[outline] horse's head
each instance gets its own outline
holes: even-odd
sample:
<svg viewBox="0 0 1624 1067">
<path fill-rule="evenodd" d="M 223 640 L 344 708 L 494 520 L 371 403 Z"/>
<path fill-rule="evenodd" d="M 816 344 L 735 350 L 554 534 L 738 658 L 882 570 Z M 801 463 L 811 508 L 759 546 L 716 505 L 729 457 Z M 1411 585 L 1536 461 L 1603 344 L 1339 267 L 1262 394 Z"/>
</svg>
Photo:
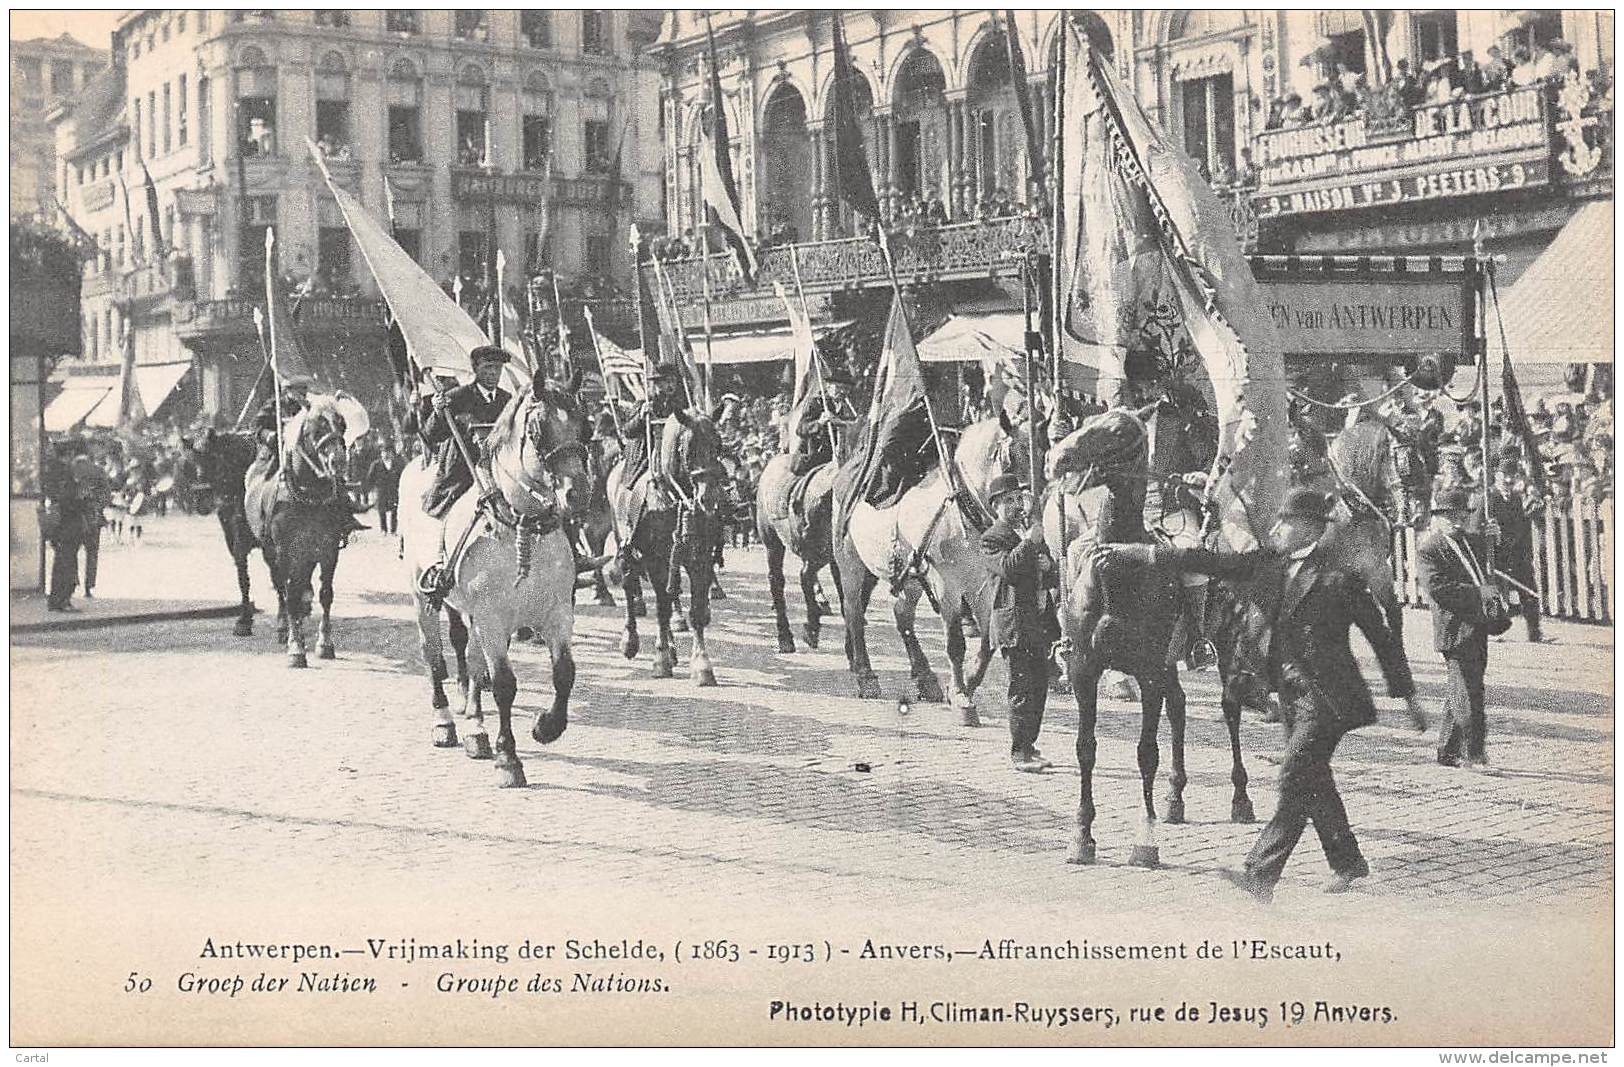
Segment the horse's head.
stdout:
<svg viewBox="0 0 1624 1067">
<path fill-rule="evenodd" d="M 348 447 L 346 441 L 347 419 L 335 403 L 316 402 L 289 421 L 285 430 L 289 441 L 291 454 L 289 468 L 296 477 L 309 481 L 338 483 L 344 480 L 348 459 Z"/>
<path fill-rule="evenodd" d="M 563 517 L 572 517 L 589 507 L 593 483 L 586 444 L 590 437 L 590 424 L 567 385 L 537 377 L 528 393 L 521 397 L 511 433 L 496 437 L 489 443 L 493 453 L 515 455 L 511 461 L 494 464 L 498 477 L 514 477 L 527 492 L 549 492 Z"/>
<path fill-rule="evenodd" d="M 725 503 L 728 478 L 721 460 L 723 446 L 719 432 L 711 418 L 695 410 L 678 411 L 672 425 L 676 426 L 675 447 L 663 458 L 667 476 L 688 494 L 695 508 L 710 514 L 717 514 Z"/>
<path fill-rule="evenodd" d="M 1084 484 L 1080 487 L 1118 482 L 1143 486 L 1148 468 L 1149 435 L 1144 421 L 1152 410 L 1116 408 L 1086 419 L 1078 429 L 1051 449 L 1046 466 L 1046 476 L 1052 478 L 1072 474 L 1082 474 Z"/>
</svg>

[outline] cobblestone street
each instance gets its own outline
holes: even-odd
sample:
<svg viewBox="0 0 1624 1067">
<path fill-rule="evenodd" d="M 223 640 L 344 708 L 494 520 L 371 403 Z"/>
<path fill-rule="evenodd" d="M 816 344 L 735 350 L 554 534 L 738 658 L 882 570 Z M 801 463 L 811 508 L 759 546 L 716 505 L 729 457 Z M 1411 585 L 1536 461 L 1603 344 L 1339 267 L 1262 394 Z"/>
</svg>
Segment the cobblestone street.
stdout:
<svg viewBox="0 0 1624 1067">
<path fill-rule="evenodd" d="M 1440 767 L 1392 700 L 1380 725 L 1349 736 L 1335 769 L 1374 875 L 1347 896 L 1320 894 L 1325 869 L 1314 834 L 1306 834 L 1272 908 L 1263 910 L 1218 882 L 1214 870 L 1242 859 L 1258 827 L 1230 824 L 1228 748 L 1212 676 L 1190 677 L 1188 825 L 1160 827 L 1161 870 L 1128 867 L 1137 810 L 1137 706 L 1103 702 L 1097 775 L 1099 865 L 1082 869 L 1063 862 L 1077 796 L 1074 704 L 1054 695 L 1040 743 L 1056 769 L 1036 777 L 1009 768 L 1000 664 L 978 697 L 984 728 L 966 729 L 947 705 L 896 706 L 906 671 L 883 592 L 869 614 L 885 701 L 855 700 L 834 619 L 819 651 L 776 654 L 761 551 L 731 551 L 710 644 L 721 686 L 701 691 L 686 679 L 686 635 L 676 680 L 651 679 L 647 653 L 635 664 L 619 657 L 620 609 L 579 607 L 576 628 L 577 682 L 568 732 L 546 749 L 529 739 L 529 721 L 551 698 L 544 651 L 520 648 L 515 729 L 530 788 L 499 791 L 492 765 L 429 746 L 431 715 L 403 573 L 391 540 L 370 531 L 342 556 L 335 620 L 339 659 L 291 672 L 262 613 L 253 639 L 234 638 L 224 618 L 17 635 L 12 648 L 12 891 L 16 958 L 53 959 L 64 927 L 100 946 L 86 975 L 44 968 L 17 995 L 93 1004 L 130 971 L 189 966 L 204 935 L 249 938 L 413 935 L 564 936 L 563 926 L 616 938 L 686 924 L 711 936 L 821 939 L 845 931 L 917 941 L 1090 936 L 1097 940 L 1232 935 L 1334 939 L 1366 964 L 1342 989 L 1381 988 L 1402 960 L 1419 1005 L 1445 1007 L 1458 992 L 1427 986 L 1463 964 L 1560 965 L 1561 981 L 1610 982 L 1613 833 L 1611 630 L 1553 623 L 1557 644 L 1493 643 L 1489 673 L 1491 776 Z M 233 598 L 235 584 L 213 519 L 176 517 L 154 523 L 144 544 L 104 549 L 107 594 Z M 1272 812 L 1276 730 L 1248 712 L 1242 736 L 1258 816 Z M 1406 629 L 1420 693 L 1436 725 L 1445 686 L 1424 613 L 1409 612 Z M 1480 991 L 1493 1004 L 1545 1004 L 1537 986 Z M 946 674 L 940 626 L 932 617 L 920 626 L 932 661 Z M 339 1021 L 322 1007 L 305 1022 L 349 1032 L 374 1018 Z M 257 603 L 272 603 L 259 558 L 252 563 Z M 425 1040 L 457 1019 L 417 1016 Z M 134 1016 L 113 1029 L 134 1039 L 148 1033 Z M 703 993 L 730 992 L 722 974 Z"/>
</svg>

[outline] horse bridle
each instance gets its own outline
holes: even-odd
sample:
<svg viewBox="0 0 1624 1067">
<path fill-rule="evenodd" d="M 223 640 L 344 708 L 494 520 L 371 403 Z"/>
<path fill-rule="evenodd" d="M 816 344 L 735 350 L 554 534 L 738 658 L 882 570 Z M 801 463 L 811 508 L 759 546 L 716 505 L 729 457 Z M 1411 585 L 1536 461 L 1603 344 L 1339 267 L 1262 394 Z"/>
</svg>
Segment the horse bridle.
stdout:
<svg viewBox="0 0 1624 1067">
<path fill-rule="evenodd" d="M 531 498 L 544 506 L 559 507 L 558 494 L 553 464 L 578 454 L 584 468 L 589 464 L 590 455 L 585 445 L 579 441 L 570 441 L 544 452 L 540 442 L 532 432 L 528 417 L 521 433 L 520 451 L 521 464 L 518 470 L 501 463 L 498 453 L 491 453 L 491 464 L 509 477 Z M 540 479 L 534 478 L 522 466 L 523 449 L 527 445 L 535 449 L 540 455 L 542 475 Z"/>
</svg>

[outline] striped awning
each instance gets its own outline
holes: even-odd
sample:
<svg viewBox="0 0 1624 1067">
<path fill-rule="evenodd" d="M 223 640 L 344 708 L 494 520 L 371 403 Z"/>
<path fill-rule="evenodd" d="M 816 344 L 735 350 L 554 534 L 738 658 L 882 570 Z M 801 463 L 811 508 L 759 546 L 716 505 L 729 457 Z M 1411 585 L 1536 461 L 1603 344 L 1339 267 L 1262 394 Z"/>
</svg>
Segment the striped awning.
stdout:
<svg viewBox="0 0 1624 1067">
<path fill-rule="evenodd" d="M 1507 346 L 1514 364 L 1613 363 L 1615 332 L 1612 311 L 1614 296 L 1614 234 L 1613 201 L 1587 202 L 1566 224 L 1551 243 L 1508 290 L 1499 292 Z M 1490 352 L 1498 356 L 1500 346 L 1493 307 L 1489 311 Z"/>
</svg>

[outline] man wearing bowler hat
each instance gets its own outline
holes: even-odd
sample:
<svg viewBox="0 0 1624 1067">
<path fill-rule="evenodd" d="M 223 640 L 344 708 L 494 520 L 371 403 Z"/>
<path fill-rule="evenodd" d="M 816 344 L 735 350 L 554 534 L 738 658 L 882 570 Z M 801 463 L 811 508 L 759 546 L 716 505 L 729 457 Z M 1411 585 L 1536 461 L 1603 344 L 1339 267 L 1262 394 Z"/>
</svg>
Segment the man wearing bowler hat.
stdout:
<svg viewBox="0 0 1624 1067">
<path fill-rule="evenodd" d="M 1041 526 L 1031 521 L 1028 493 L 1015 475 L 1005 473 L 994 478 L 989 490 L 989 503 L 996 517 L 993 525 L 982 535 L 981 547 L 996 581 L 989 636 L 990 646 L 1003 652 L 1009 671 L 1008 694 L 1012 765 L 1021 772 L 1038 773 L 1052 766 L 1035 747 L 1042 722 L 1048 690 L 1048 653 L 1059 634 L 1054 607 L 1048 596 L 1047 578 L 1055 568 L 1042 539 Z"/>
<path fill-rule="evenodd" d="M 1431 608 L 1435 647 L 1444 657 L 1447 675 L 1445 715 L 1440 730 L 1436 758 L 1441 765 L 1471 768 L 1487 765 L 1484 677 L 1487 665 L 1489 617 L 1499 593 L 1486 571 L 1483 539 L 1467 531 L 1472 498 L 1465 488 L 1451 486 L 1436 490 L 1432 505 L 1432 528 L 1417 549 L 1418 580 Z M 1491 539 L 1499 534 L 1498 524 L 1491 522 L 1487 532 Z"/>
<path fill-rule="evenodd" d="M 1338 894 L 1369 873 L 1332 774 L 1331 759 L 1346 732 L 1377 722 L 1374 700 L 1348 644 L 1350 626 L 1357 626 L 1375 651 L 1391 696 L 1405 698 L 1414 728 L 1425 729 L 1401 639 L 1387 626 L 1384 614 L 1361 576 L 1339 568 L 1324 547 L 1334 501 L 1328 494 L 1301 488 L 1290 491 L 1269 534 L 1269 547 L 1238 554 L 1162 545 L 1100 545 L 1092 553 L 1096 566 L 1151 565 L 1242 579 L 1247 607 L 1242 642 L 1266 669 L 1272 688 L 1278 691 L 1288 734 L 1279 772 L 1277 808 L 1241 868 L 1222 871 L 1224 878 L 1266 903 L 1307 823 L 1312 821 L 1333 874 L 1324 891 Z"/>
</svg>

